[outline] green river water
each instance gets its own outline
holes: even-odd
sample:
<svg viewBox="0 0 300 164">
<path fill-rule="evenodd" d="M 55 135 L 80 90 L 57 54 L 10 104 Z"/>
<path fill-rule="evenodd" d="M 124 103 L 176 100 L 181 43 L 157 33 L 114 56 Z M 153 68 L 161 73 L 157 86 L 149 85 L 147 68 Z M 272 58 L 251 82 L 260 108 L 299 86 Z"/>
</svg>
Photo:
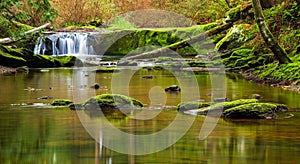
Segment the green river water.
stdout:
<svg viewBox="0 0 300 164">
<path fill-rule="evenodd" d="M 248 163 L 298 163 L 300 159 L 300 112 L 300 94 L 264 85 L 252 83 L 232 74 L 226 76 L 226 96 L 233 100 L 241 98 L 248 98 L 252 93 L 261 94 L 263 102 L 273 102 L 286 104 L 290 110 L 277 119 L 271 120 L 240 120 L 232 121 L 220 119 L 214 129 L 206 139 L 198 140 L 199 132 L 206 117 L 198 116 L 188 131 L 179 141 L 163 150 L 149 154 L 141 155 L 133 155 L 123 154 L 105 147 L 105 145 L 95 141 L 89 134 L 79 119 L 77 112 L 62 108 L 55 108 L 45 105 L 53 100 L 36 99 L 45 96 L 51 96 L 55 98 L 65 98 L 73 100 L 77 98 L 84 100 L 87 96 L 105 93 L 111 93 L 111 87 L 112 73 L 97 73 L 93 77 L 89 71 L 83 73 L 82 77 L 74 80 L 74 73 L 72 69 L 48 69 L 44 70 L 36 69 L 27 74 L 6 75 L 0 76 L 0 163 L 73 163 L 150 163 Z M 141 101 L 147 106 L 151 103 L 148 92 L 155 86 L 166 87 L 173 84 L 178 84 L 176 78 L 166 71 L 157 71 L 139 70 L 131 79 L 128 89 L 131 96 Z M 114 125 L 125 132 L 137 134 L 141 133 L 150 134 L 166 127 L 177 114 L 177 110 L 162 110 L 158 116 L 150 120 L 140 121 L 131 118 L 111 120 Z M 209 73 L 199 73 L 194 76 L 197 78 L 200 95 L 199 99 L 211 101 L 211 85 Z M 166 93 L 166 106 L 176 106 L 181 100 L 181 93 Z M 89 88 L 95 82 L 99 83 L 101 87 L 97 90 Z M 156 78 L 150 79 L 141 78 L 145 75 L 155 75 Z M 291 112 L 295 117 L 287 118 L 282 117 Z M 153 143 L 145 141 L 145 145 Z M 36 89 L 30 91 L 28 87 Z M 77 94 L 82 93 L 82 98 Z M 117 142 L 122 144 L 122 139 Z M 74 88 L 78 89 L 76 94 Z"/>
</svg>

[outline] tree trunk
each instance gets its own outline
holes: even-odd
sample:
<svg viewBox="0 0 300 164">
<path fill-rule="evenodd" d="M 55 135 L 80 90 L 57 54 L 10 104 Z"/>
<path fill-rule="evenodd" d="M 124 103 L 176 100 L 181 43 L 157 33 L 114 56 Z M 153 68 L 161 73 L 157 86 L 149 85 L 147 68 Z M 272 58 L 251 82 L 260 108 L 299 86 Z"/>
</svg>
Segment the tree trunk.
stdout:
<svg viewBox="0 0 300 164">
<path fill-rule="evenodd" d="M 231 8 L 232 7 L 230 3 L 230 0 L 225 0 L 228 7 Z"/>
<path fill-rule="evenodd" d="M 286 51 L 276 42 L 274 37 L 268 28 L 264 20 L 264 18 L 261 5 L 260 2 L 260 0 L 252 0 L 253 8 L 254 8 L 255 20 L 259 28 L 261 35 L 263 38 L 268 47 L 269 47 L 275 56 L 279 61 L 279 63 L 283 64 L 286 63 L 290 63 L 292 62 L 287 55 Z"/>
<path fill-rule="evenodd" d="M 273 4 L 272 4 L 271 0 L 260 0 L 260 5 L 261 3 L 262 8 L 271 8 Z"/>
<path fill-rule="evenodd" d="M 24 35 L 28 35 L 28 34 L 36 32 L 49 27 L 51 26 L 51 23 L 47 23 L 43 25 L 28 31 L 24 32 Z M 0 40 L 0 44 L 7 44 L 15 41 L 20 38 L 14 39 L 16 38 L 3 38 L 1 39 Z"/>
</svg>

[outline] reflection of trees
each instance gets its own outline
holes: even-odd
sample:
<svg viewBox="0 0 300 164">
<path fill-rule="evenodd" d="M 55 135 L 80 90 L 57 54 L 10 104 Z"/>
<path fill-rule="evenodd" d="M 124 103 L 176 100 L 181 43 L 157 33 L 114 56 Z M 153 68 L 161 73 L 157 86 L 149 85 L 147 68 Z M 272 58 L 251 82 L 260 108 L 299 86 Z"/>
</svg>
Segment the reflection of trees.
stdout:
<svg viewBox="0 0 300 164">
<path fill-rule="evenodd" d="M 31 110 L 12 111 L 7 113 L 7 115 L 1 114 L 0 125 L 0 163 L 38 163 L 42 162 L 49 163 L 55 163 L 55 161 L 61 163 L 78 163 L 78 159 L 76 157 L 82 156 L 83 157 L 89 156 L 94 150 L 92 144 L 93 142 L 82 127 L 75 113 L 68 111 L 56 111 L 49 109 L 43 109 Z"/>
</svg>

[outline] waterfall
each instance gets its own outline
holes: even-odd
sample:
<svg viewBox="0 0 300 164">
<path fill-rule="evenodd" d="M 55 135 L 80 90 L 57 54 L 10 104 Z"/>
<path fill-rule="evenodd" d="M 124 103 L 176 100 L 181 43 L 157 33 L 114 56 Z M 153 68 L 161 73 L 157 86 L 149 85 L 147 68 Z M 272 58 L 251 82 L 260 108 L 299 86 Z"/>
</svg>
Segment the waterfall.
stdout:
<svg viewBox="0 0 300 164">
<path fill-rule="evenodd" d="M 75 55 L 95 55 L 95 51 L 93 50 L 92 43 L 92 39 L 90 39 L 90 34 L 86 33 L 55 33 L 57 34 L 47 35 L 43 36 L 39 38 L 38 42 L 39 43 L 35 45 L 34 52 L 36 54 L 57 55 L 66 55 L 70 54 Z"/>
</svg>

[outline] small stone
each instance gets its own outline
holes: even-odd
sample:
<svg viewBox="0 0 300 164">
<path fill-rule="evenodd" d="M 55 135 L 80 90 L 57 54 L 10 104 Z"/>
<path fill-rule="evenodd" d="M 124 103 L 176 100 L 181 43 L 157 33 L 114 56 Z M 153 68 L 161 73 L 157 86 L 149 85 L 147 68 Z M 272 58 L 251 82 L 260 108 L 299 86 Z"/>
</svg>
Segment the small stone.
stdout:
<svg viewBox="0 0 300 164">
<path fill-rule="evenodd" d="M 97 89 L 101 88 L 99 87 L 101 86 L 97 83 L 95 83 L 91 86 L 90 87 L 90 88 Z"/>
<path fill-rule="evenodd" d="M 254 99 L 261 99 L 263 97 L 261 95 L 257 94 L 252 94 L 248 97 Z"/>
<path fill-rule="evenodd" d="M 45 96 L 37 98 L 38 99 L 48 100 L 49 99 L 53 99 L 53 97 L 51 96 Z"/>
<path fill-rule="evenodd" d="M 228 98 L 216 98 L 215 97 L 214 102 L 227 102 L 232 101 Z"/>
<path fill-rule="evenodd" d="M 156 77 L 151 75 L 145 75 L 147 76 L 142 76 L 142 78 L 147 79 L 152 79 Z"/>
<path fill-rule="evenodd" d="M 173 91 L 179 91 L 180 92 L 181 91 L 180 87 L 176 85 L 171 85 L 173 86 L 170 86 L 166 88 L 165 89 L 166 92 Z"/>
</svg>

